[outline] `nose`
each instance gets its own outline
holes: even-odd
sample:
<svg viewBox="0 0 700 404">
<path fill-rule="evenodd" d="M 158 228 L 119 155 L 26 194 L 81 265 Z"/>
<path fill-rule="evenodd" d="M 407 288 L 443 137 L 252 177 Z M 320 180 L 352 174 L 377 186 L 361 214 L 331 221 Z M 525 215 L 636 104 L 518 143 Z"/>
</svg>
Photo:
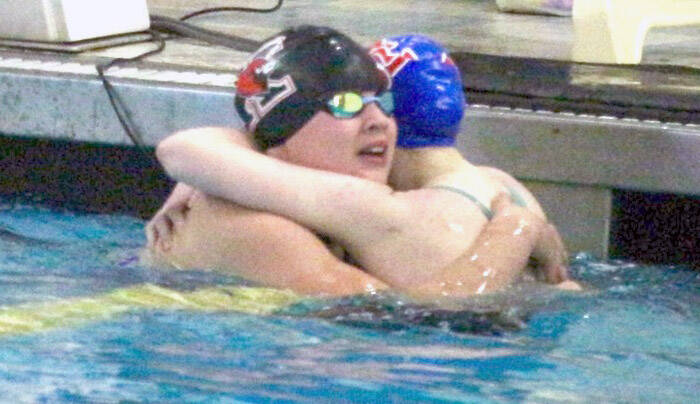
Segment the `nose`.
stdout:
<svg viewBox="0 0 700 404">
<path fill-rule="evenodd" d="M 392 124 L 394 118 L 386 115 L 379 107 L 376 103 L 373 102 L 368 105 L 366 105 L 361 114 L 363 121 L 363 131 L 369 133 L 377 133 L 386 132 Z"/>
</svg>

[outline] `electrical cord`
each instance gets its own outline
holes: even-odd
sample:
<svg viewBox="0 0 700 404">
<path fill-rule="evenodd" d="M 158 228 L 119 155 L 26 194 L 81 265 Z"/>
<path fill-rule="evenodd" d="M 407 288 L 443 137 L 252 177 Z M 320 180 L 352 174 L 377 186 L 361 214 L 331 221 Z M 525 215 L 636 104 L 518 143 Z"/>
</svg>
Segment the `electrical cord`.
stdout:
<svg viewBox="0 0 700 404">
<path fill-rule="evenodd" d="M 185 15 L 178 19 L 156 15 L 150 15 L 151 25 L 148 32 L 151 36 L 150 40 L 156 43 L 156 48 L 131 58 L 117 58 L 105 63 L 96 66 L 96 70 L 119 121 L 127 135 L 138 149 L 145 153 L 145 144 L 130 116 L 129 112 L 112 85 L 104 74 L 108 69 L 117 65 L 140 60 L 163 51 L 166 39 L 162 34 L 173 34 L 198 40 L 211 44 L 247 52 L 252 52 L 260 46 L 261 42 L 246 38 L 197 27 L 184 21 L 194 17 L 206 14 L 221 12 L 244 12 L 269 13 L 277 10 L 283 5 L 283 0 L 278 0 L 276 5 L 267 9 L 262 9 L 242 7 L 222 7 L 202 9 Z"/>
<path fill-rule="evenodd" d="M 139 134 L 137 129 L 133 123 L 129 112 L 119 97 L 113 86 L 106 78 L 105 73 L 108 69 L 117 65 L 140 60 L 151 55 L 161 52 L 165 46 L 165 41 L 161 34 L 153 30 L 148 30 L 152 37 L 151 40 L 157 43 L 156 48 L 130 58 L 116 58 L 102 64 L 96 66 L 97 73 L 107 93 L 108 97 L 120 123 L 124 129 L 127 135 L 132 141 L 141 151 L 145 151 L 145 145 L 142 138 Z"/>
<path fill-rule="evenodd" d="M 196 39 L 210 44 L 222 46 L 246 52 L 251 52 L 257 49 L 261 43 L 258 41 L 205 29 L 189 24 L 173 18 L 155 15 L 151 15 L 151 28 L 169 33 L 174 33 L 184 37 Z"/>
<path fill-rule="evenodd" d="M 194 17 L 206 14 L 220 12 L 245 12 L 264 13 L 268 13 L 273 12 L 277 10 L 282 6 L 283 0 L 278 0 L 276 5 L 271 8 L 266 9 L 260 8 L 234 7 L 224 7 L 210 8 L 197 11 L 187 14 L 184 16 L 180 17 L 179 21 L 184 21 Z"/>
</svg>

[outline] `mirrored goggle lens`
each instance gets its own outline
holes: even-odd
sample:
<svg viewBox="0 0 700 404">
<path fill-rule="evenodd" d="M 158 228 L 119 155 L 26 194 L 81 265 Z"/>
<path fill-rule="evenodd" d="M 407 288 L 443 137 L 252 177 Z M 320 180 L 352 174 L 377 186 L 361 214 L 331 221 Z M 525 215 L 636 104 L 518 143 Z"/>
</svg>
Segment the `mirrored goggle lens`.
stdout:
<svg viewBox="0 0 700 404">
<path fill-rule="evenodd" d="M 338 93 L 332 96 L 330 100 L 327 102 L 327 106 L 332 115 L 339 118 L 351 118 L 359 114 L 367 104 L 375 102 L 386 115 L 392 115 L 394 110 L 393 94 L 389 91 L 387 91 L 375 96 L 365 96 L 352 92 L 348 92 Z"/>
</svg>

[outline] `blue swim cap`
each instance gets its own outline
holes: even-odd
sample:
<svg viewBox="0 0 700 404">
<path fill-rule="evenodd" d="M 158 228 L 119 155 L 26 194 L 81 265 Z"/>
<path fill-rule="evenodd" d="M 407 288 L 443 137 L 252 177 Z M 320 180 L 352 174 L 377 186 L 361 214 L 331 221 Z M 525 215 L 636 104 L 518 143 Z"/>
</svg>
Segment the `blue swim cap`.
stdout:
<svg viewBox="0 0 700 404">
<path fill-rule="evenodd" d="M 465 100 L 459 70 L 441 45 L 426 36 L 418 35 L 406 35 L 382 39 L 369 50 L 372 57 L 387 68 L 393 77 L 392 91 L 394 95 L 395 109 L 394 113 L 398 126 L 398 137 L 397 146 L 404 148 L 415 148 L 433 146 L 453 146 L 460 127 L 460 122 L 464 113 Z"/>
</svg>

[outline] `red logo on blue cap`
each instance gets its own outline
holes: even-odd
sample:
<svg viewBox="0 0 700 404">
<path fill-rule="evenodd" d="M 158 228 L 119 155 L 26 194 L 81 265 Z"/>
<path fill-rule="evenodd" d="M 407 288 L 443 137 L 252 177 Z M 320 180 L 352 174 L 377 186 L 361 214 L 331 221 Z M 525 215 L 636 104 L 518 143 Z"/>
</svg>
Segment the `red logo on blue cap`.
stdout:
<svg viewBox="0 0 700 404">
<path fill-rule="evenodd" d="M 370 55 L 390 72 L 393 77 L 411 61 L 416 61 L 419 59 L 417 55 L 412 49 L 408 47 L 401 49 L 401 51 L 395 51 L 399 44 L 398 42 L 386 39 L 382 39 L 373 46 L 370 51 Z"/>
<path fill-rule="evenodd" d="M 445 52 L 444 51 L 441 55 L 441 62 L 452 66 L 456 66 L 456 65 L 450 56 Z"/>
</svg>

